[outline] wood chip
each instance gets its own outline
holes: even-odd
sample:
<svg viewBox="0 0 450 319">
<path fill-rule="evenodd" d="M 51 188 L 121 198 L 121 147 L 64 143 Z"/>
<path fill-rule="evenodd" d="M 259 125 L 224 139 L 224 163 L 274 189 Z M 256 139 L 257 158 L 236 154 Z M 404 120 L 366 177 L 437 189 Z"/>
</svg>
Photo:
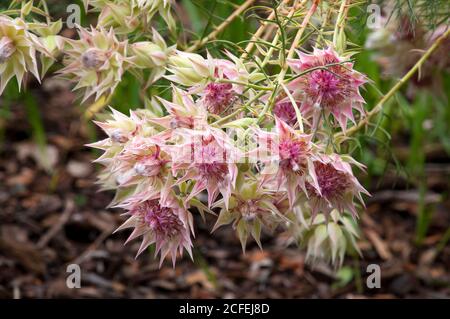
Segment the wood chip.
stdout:
<svg viewBox="0 0 450 319">
<path fill-rule="evenodd" d="M 392 255 L 387 245 L 376 232 L 370 229 L 365 229 L 364 232 L 367 237 L 374 247 L 380 257 L 385 260 L 388 260 L 392 258 Z"/>
</svg>

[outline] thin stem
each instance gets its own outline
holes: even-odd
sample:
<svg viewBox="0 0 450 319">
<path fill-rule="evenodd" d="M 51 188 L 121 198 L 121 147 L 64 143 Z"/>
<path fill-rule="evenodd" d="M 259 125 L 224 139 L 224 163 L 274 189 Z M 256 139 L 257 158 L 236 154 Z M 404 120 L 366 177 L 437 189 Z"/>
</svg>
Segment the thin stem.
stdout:
<svg viewBox="0 0 450 319">
<path fill-rule="evenodd" d="M 264 60 L 262 64 L 262 67 L 264 67 L 268 62 L 273 53 L 274 49 L 274 47 L 278 41 L 281 34 L 281 30 L 278 30 L 272 42 L 273 47 L 270 47 Z M 287 16 L 287 19 L 293 18 L 292 17 L 300 5 L 296 2 L 294 2 L 293 6 L 289 12 Z"/>
<path fill-rule="evenodd" d="M 237 81 L 225 79 L 219 79 L 218 82 L 223 83 L 228 83 L 245 86 L 251 88 L 259 90 L 268 91 L 269 91 L 273 89 L 271 87 L 261 86 L 250 83 L 248 83 Z"/>
<path fill-rule="evenodd" d="M 282 66 L 282 70 L 281 70 L 277 79 L 277 83 L 273 92 L 269 100 L 266 104 L 262 112 L 258 118 L 258 123 L 260 123 L 273 104 L 278 91 L 279 86 L 284 80 L 288 67 L 287 60 L 291 59 L 294 55 L 295 51 L 299 44 L 305 29 L 306 29 L 312 16 L 315 12 L 319 4 L 320 0 L 314 0 L 312 6 L 308 11 L 301 24 L 297 32 L 290 48 L 288 52 L 287 58 L 284 62 Z"/>
<path fill-rule="evenodd" d="M 321 25 L 320 30 L 318 30 L 318 35 L 317 42 L 321 41 L 324 43 L 326 42 L 323 34 L 328 24 L 328 21 L 333 13 L 334 13 L 331 7 L 326 11 L 326 12 Z"/>
<path fill-rule="evenodd" d="M 112 95 L 109 95 L 106 97 L 103 95 L 96 101 L 91 105 L 90 105 L 84 113 L 84 115 L 86 119 L 90 119 L 96 114 L 99 112 L 111 101 Z"/>
<path fill-rule="evenodd" d="M 344 32 L 342 30 L 343 23 L 342 23 L 346 18 L 348 10 L 347 4 L 347 0 L 343 0 L 340 7 L 338 15 L 336 20 L 335 27 L 333 35 L 333 43 L 335 48 L 337 47 L 337 43 L 340 32 Z"/>
<path fill-rule="evenodd" d="M 258 40 L 266 29 L 269 24 L 269 22 L 265 20 L 254 34 L 247 45 L 244 51 L 245 51 L 241 57 L 243 59 L 245 59 L 251 52 L 252 51 L 256 41 Z M 275 10 L 277 10 L 277 8 L 275 8 L 273 12 L 268 16 L 267 20 L 271 20 L 275 18 Z M 292 0 L 285 0 L 281 3 L 283 4 L 287 4 Z"/>
<path fill-rule="evenodd" d="M 371 111 L 356 125 L 347 130 L 345 136 L 350 136 L 369 123 L 370 119 L 382 110 L 384 104 L 406 83 L 420 68 L 423 64 L 430 56 L 444 41 L 450 34 L 450 29 L 445 32 L 445 33 L 435 40 L 435 41 L 425 53 L 407 73 L 407 74 L 402 78 L 390 89 L 386 95 L 384 95 Z M 336 134 L 336 137 L 344 136 L 344 133 L 341 132 Z"/>
<path fill-rule="evenodd" d="M 298 125 L 299 123 L 299 129 L 302 134 L 304 132 L 303 119 L 300 111 L 298 107 L 297 103 L 291 94 L 288 88 L 283 84 L 281 84 L 282 87 L 286 94 L 290 100 L 292 105 L 294 108 L 296 114 Z"/>
<path fill-rule="evenodd" d="M 294 56 L 295 50 L 299 44 L 303 34 L 306 28 L 309 23 L 310 19 L 316 10 L 320 0 L 314 0 L 314 1 L 310 9 L 304 19 L 298 31 L 297 32 L 293 42 L 287 56 L 287 60 L 292 58 Z M 285 75 L 287 68 L 287 63 L 285 63 L 284 68 L 284 73 Z M 283 80 L 282 78 L 280 82 Z M 284 74 L 283 76 L 284 79 Z"/>
<path fill-rule="evenodd" d="M 211 124 L 216 126 L 223 123 L 232 118 L 236 116 L 242 112 L 244 111 L 244 107 L 240 107 L 242 108 L 239 108 L 233 112 L 226 116 L 220 119 L 215 122 Z"/>
<path fill-rule="evenodd" d="M 264 91 L 260 91 L 249 101 L 241 107 L 235 111 L 224 117 L 220 119 L 213 123 L 211 124 L 214 125 L 218 125 L 232 118 L 242 112 L 246 110 L 249 105 L 261 97 L 264 93 Z"/>
<path fill-rule="evenodd" d="M 345 63 L 351 62 L 351 60 L 345 60 L 347 61 L 342 61 L 340 62 L 327 64 L 322 66 L 318 66 L 310 68 L 302 72 L 297 74 L 291 78 L 288 79 L 284 81 L 284 83 L 289 82 L 298 78 L 304 75 L 312 72 L 318 70 L 323 70 L 331 73 L 335 76 L 338 77 L 342 77 L 328 68 L 334 66 L 338 65 L 341 65 Z"/>
<path fill-rule="evenodd" d="M 193 52 L 204 46 L 206 43 L 216 38 L 216 36 L 226 28 L 230 23 L 250 6 L 256 1 L 254 0 L 247 0 L 241 5 L 226 19 L 218 26 L 217 26 L 215 30 L 205 37 L 204 38 L 197 41 L 191 46 L 187 48 L 186 52 Z"/>
<path fill-rule="evenodd" d="M 292 59 L 295 53 L 295 49 L 297 48 L 299 44 L 303 34 L 310 20 L 310 19 L 316 10 L 319 2 L 321 1 L 319 0 L 314 0 L 314 1 L 311 7 L 304 18 L 300 27 L 296 34 L 292 44 L 288 52 L 288 54 L 286 60 L 285 60 L 278 78 L 278 83 L 282 83 L 286 74 L 288 67 L 287 60 Z"/>
<path fill-rule="evenodd" d="M 278 31 L 274 38 L 272 42 L 272 45 L 267 52 L 267 53 L 262 63 L 261 62 L 261 67 L 263 67 L 269 62 L 274 50 L 274 47 L 277 43 L 279 39 L 280 34 Z"/>
<path fill-rule="evenodd" d="M 46 0 L 41 0 L 41 3 L 44 9 L 44 12 L 47 14 L 46 18 L 47 24 L 50 24 L 51 22 L 50 15 L 47 3 L 46 4 Z"/>
</svg>

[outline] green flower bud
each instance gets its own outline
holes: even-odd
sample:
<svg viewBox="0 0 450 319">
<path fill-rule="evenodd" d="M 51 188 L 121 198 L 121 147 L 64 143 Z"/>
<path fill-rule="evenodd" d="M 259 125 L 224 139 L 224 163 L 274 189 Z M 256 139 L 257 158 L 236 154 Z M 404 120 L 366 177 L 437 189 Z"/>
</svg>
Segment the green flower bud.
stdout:
<svg viewBox="0 0 450 319">
<path fill-rule="evenodd" d="M 308 262 L 314 264 L 321 260 L 327 262 L 331 262 L 336 268 L 341 266 L 347 251 L 359 252 L 358 248 L 356 244 L 356 240 L 359 236 L 356 226 L 348 214 L 342 214 L 334 209 L 327 219 L 324 214 L 318 214 L 314 219 L 308 218 L 305 223 L 299 225 L 300 229 L 298 238 L 307 248 L 307 253 L 306 257 Z"/>
<path fill-rule="evenodd" d="M 139 42 L 132 44 L 131 49 L 132 53 L 135 57 L 134 63 L 141 68 L 153 68 L 157 66 L 164 66 L 167 60 L 167 56 L 161 47 L 151 42 L 147 41 L 148 42 Z"/>
</svg>

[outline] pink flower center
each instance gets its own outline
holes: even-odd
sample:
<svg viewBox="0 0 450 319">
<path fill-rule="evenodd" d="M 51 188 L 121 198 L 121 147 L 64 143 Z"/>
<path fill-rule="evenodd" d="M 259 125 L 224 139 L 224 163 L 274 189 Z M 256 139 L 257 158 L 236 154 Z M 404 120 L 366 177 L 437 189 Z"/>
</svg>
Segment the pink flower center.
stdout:
<svg viewBox="0 0 450 319">
<path fill-rule="evenodd" d="M 179 217 L 175 214 L 171 208 L 161 206 L 158 200 L 150 200 L 141 204 L 137 207 L 130 213 L 134 214 L 138 214 L 143 217 L 143 220 L 148 227 L 158 236 L 162 238 L 171 238 L 176 236 L 182 231 L 183 225 Z"/>
<path fill-rule="evenodd" d="M 350 185 L 350 183 L 346 174 L 342 172 L 335 169 L 332 164 L 324 164 L 317 161 L 314 165 L 318 181 L 319 186 L 323 197 L 328 199 L 333 198 L 339 197 L 344 194 Z M 316 190 L 312 185 L 308 184 L 307 187 L 308 192 L 312 194 L 318 195 Z"/>
<path fill-rule="evenodd" d="M 199 157 L 195 159 L 197 168 L 201 177 L 208 179 L 213 179 L 217 181 L 222 181 L 228 173 L 228 167 L 226 163 L 226 155 L 224 151 L 213 142 L 203 146 L 198 154 Z M 197 152 L 193 153 L 197 155 Z M 208 141 L 205 142 L 208 143 Z"/>
<path fill-rule="evenodd" d="M 315 96 L 320 97 L 325 103 L 332 102 L 337 102 L 333 99 L 339 98 L 341 91 L 340 79 L 336 76 L 330 72 L 326 70 L 319 70 L 311 73 L 310 77 L 309 86 L 309 91 Z"/>
<path fill-rule="evenodd" d="M 228 168 L 226 164 L 224 163 L 202 163 L 197 166 L 200 174 L 203 178 L 213 179 L 218 181 L 222 181 L 228 173 Z"/>
<path fill-rule="evenodd" d="M 207 109 L 211 113 L 216 114 L 220 114 L 228 108 L 234 102 L 235 98 L 235 93 L 232 89 L 232 84 L 228 83 L 210 83 L 206 86 L 203 97 L 203 101 Z"/>
<path fill-rule="evenodd" d="M 298 139 L 286 139 L 281 141 L 279 145 L 279 150 L 280 166 L 283 170 L 296 172 L 297 173 L 303 173 L 306 166 L 306 157 L 308 153 L 308 148 L 306 142 Z"/>
<path fill-rule="evenodd" d="M 290 101 L 286 101 L 284 102 L 278 102 L 275 106 L 273 110 L 273 113 L 282 120 L 292 126 L 296 123 L 297 119 L 294 107 Z"/>
</svg>

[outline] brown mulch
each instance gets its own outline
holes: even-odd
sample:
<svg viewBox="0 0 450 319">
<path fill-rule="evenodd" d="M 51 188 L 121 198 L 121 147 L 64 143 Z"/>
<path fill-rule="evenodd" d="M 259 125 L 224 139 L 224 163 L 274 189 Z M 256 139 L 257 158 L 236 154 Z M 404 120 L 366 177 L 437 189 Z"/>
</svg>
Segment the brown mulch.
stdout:
<svg viewBox="0 0 450 319">
<path fill-rule="evenodd" d="M 179 261 L 174 269 L 167 260 L 160 269 L 157 261 L 147 252 L 136 259 L 135 254 L 139 245 L 137 241 L 124 246 L 128 231 L 111 234 L 124 219 L 119 210 L 105 209 L 112 197 L 112 193 L 99 192 L 95 180 L 95 167 L 91 162 L 96 155 L 84 145 L 89 142 L 90 128 L 82 119 L 82 110 L 71 102 L 74 97 L 65 87 L 43 91 L 31 89 L 39 104 L 47 133 L 47 139 L 51 149 L 50 156 L 55 164 L 51 173 L 40 169 L 36 163 L 36 149 L 30 141 L 29 128 L 24 107 L 19 102 L 11 107 L 12 117 L 6 124 L 5 138 L 0 155 L 0 298 L 190 298 L 450 298 L 450 248 L 448 244 L 437 250 L 444 234 L 450 226 L 449 176 L 450 158 L 433 165 L 433 158 L 429 159 L 427 178 L 429 190 L 425 201 L 433 213 L 426 238 L 419 248 L 415 243 L 415 223 L 418 210 L 418 191 L 405 185 L 401 180 L 396 182 L 396 189 L 392 190 L 392 180 L 398 179 L 394 173 L 387 173 L 382 184 L 375 183 L 371 189 L 374 196 L 368 200 L 367 211 L 361 219 L 363 237 L 360 243 L 364 258 L 346 258 L 345 267 L 354 278 L 348 283 L 342 282 L 327 265 L 319 265 L 313 269 L 304 262 L 305 255 L 295 247 L 285 248 L 277 237 L 263 236 L 263 252 L 252 242 L 244 256 L 235 235 L 229 228 L 221 228 L 213 237 L 209 234 L 213 220 L 210 216 L 205 224 L 198 220 L 195 241 L 195 263 L 186 257 Z M 69 289 L 66 285 L 66 266 L 72 263 L 81 264 L 82 284 L 80 289 Z M 366 288 L 367 264 L 380 264 L 382 277 L 380 290 Z"/>
</svg>

